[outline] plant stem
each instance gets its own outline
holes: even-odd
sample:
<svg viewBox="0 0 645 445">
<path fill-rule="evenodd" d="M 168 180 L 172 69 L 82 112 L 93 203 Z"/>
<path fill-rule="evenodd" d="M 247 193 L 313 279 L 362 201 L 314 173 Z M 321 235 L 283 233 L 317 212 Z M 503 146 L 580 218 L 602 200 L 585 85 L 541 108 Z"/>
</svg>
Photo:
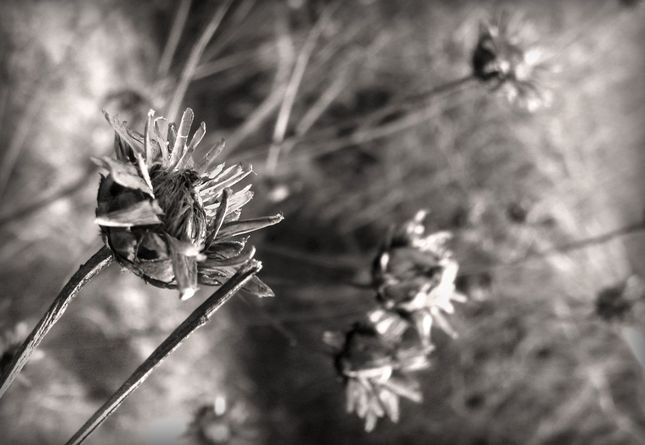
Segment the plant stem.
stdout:
<svg viewBox="0 0 645 445">
<path fill-rule="evenodd" d="M 113 257 L 109 248 L 104 246 L 95 253 L 85 264 L 81 265 L 79 269 L 70 279 L 60 292 L 52 304 L 16 353 L 14 358 L 0 379 L 0 399 L 26 364 L 32 354 L 47 334 L 65 312 L 69 304 L 81 289 L 93 278 L 104 269 L 112 263 Z"/>
<path fill-rule="evenodd" d="M 79 445 L 112 414 L 116 411 L 129 395 L 141 385 L 158 365 L 167 357 L 187 338 L 199 328 L 206 324 L 217 310 L 222 306 L 246 284 L 262 267 L 260 262 L 253 260 L 234 275 L 186 318 L 152 353 L 130 376 L 116 391 L 86 422 L 65 445 Z"/>
<path fill-rule="evenodd" d="M 642 329 L 636 326 L 628 326 L 630 325 L 622 327 L 621 334 L 623 339 L 630 349 L 641 366 L 645 373 L 645 334 Z"/>
</svg>

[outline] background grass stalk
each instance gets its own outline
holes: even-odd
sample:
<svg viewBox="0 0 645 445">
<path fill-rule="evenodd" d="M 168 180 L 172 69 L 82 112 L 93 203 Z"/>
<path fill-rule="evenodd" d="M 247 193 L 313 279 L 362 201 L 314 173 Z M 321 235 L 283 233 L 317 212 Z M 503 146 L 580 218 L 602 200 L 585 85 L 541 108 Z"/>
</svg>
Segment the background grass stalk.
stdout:
<svg viewBox="0 0 645 445">
<path fill-rule="evenodd" d="M 197 308 L 169 335 L 117 390 L 86 422 L 67 443 L 67 445 L 79 445 L 112 414 L 116 411 L 129 395 L 141 385 L 158 365 L 167 357 L 190 335 L 208 322 L 214 313 L 218 310 L 234 295 L 256 274 L 261 270 L 261 262 L 253 261 L 247 265 L 243 267 Z"/>
<path fill-rule="evenodd" d="M 644 373 L 645 373 L 645 333 L 642 329 L 636 326 L 628 326 L 621 327 L 621 336 L 640 364 Z"/>
<path fill-rule="evenodd" d="M 47 311 L 15 354 L 13 360 L 0 379 L 0 399 L 19 374 L 28 361 L 32 354 L 47 334 L 65 312 L 68 306 L 79 291 L 83 287 L 100 272 L 112 263 L 113 257 L 109 248 L 104 246 L 95 253 L 85 264 L 81 265 L 78 271 L 74 274 L 63 288 Z"/>
</svg>

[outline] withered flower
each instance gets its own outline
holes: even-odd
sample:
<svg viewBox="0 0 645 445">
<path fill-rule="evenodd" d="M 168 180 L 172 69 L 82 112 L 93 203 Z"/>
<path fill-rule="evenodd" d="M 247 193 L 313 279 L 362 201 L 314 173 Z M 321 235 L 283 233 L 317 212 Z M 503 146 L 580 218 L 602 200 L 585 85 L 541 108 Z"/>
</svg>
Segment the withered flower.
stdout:
<svg viewBox="0 0 645 445">
<path fill-rule="evenodd" d="M 629 323 L 642 322 L 645 318 L 645 284 L 637 275 L 632 275 L 625 281 L 616 285 L 602 289 L 597 296 L 595 302 L 596 314 L 602 319 L 608 322 Z"/>
<path fill-rule="evenodd" d="M 185 109 L 178 128 L 163 117 L 155 117 L 153 110 L 149 112 L 144 134 L 135 133 L 122 122 L 105 113 L 115 132 L 115 158 L 102 158 L 95 161 L 108 174 L 100 180 L 96 218 L 106 244 L 112 251 L 117 261 L 152 285 L 167 288 L 177 288 L 182 299 L 190 298 L 197 289 L 197 284 L 219 285 L 236 272 L 237 268 L 251 259 L 255 252 L 253 246 L 247 246 L 247 234 L 282 221 L 281 215 L 244 220 L 240 220 L 241 208 L 250 201 L 253 195 L 250 184 L 234 192 L 231 188 L 251 173 L 251 167 L 239 164 L 228 166 L 215 160 L 223 148 L 223 143 L 206 151 L 197 149 L 206 132 L 203 122 L 190 138 L 190 131 L 194 117 L 192 109 Z M 245 290 L 261 296 L 271 296 L 273 292 L 255 276 Z"/>
<path fill-rule="evenodd" d="M 553 71 L 553 67 L 549 62 L 544 50 L 534 45 L 526 44 L 515 29 L 520 27 L 511 25 L 509 14 L 502 13 L 496 21 L 489 23 L 481 24 L 478 40 L 472 56 L 472 63 L 473 75 L 482 82 L 492 85 L 494 90 L 500 91 L 507 101 L 529 111 L 534 111 L 545 106 L 549 106 L 552 100 L 552 94 L 545 86 L 544 81 L 545 75 Z"/>
<path fill-rule="evenodd" d="M 250 421 L 250 413 L 245 406 L 240 403 L 230 403 L 225 396 L 217 395 L 213 402 L 202 406 L 196 411 L 186 434 L 195 439 L 197 443 L 205 445 L 214 445 L 233 444 L 240 445 L 257 443 L 258 435 L 254 425 Z"/>
<path fill-rule="evenodd" d="M 430 348 L 425 347 L 417 338 L 416 342 L 409 338 L 409 322 L 393 312 L 377 309 L 369 313 L 367 322 L 355 324 L 347 334 L 328 334 L 327 340 L 338 348 L 335 358 L 336 369 L 344 381 L 348 414 L 354 412 L 365 421 L 365 428 L 368 432 L 373 430 L 379 418 L 386 417 L 396 423 L 400 417 L 399 401 L 401 397 L 420 403 L 423 397 L 418 383 L 409 373 L 429 367 L 428 355 Z"/>
<path fill-rule="evenodd" d="M 463 302 L 466 298 L 455 290 L 455 285 L 458 269 L 458 265 L 447 245 L 452 235 L 448 232 L 426 233 L 425 219 L 428 213 L 422 209 L 413 218 L 391 232 L 374 262 L 373 271 L 373 281 L 378 293 L 378 298 L 385 307 L 398 311 L 413 321 L 424 342 L 429 346 L 432 325 L 436 322 L 444 331 L 453 336 L 457 335 L 443 314 L 454 312 L 453 302 Z"/>
</svg>

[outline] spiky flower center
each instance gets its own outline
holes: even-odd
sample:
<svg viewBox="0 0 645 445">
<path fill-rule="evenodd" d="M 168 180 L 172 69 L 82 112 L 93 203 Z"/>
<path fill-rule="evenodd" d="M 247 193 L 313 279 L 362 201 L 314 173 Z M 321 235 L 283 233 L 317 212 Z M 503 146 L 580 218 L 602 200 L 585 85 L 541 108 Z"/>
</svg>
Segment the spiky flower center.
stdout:
<svg viewBox="0 0 645 445">
<path fill-rule="evenodd" d="M 164 224 L 165 230 L 168 234 L 180 240 L 189 241 L 195 244 L 201 244 L 206 237 L 207 223 L 207 218 L 202 201 L 195 187 L 201 181 L 199 176 L 194 170 L 167 171 L 159 166 L 153 166 L 150 172 L 150 176 L 157 202 L 164 213 L 160 217 Z"/>
</svg>

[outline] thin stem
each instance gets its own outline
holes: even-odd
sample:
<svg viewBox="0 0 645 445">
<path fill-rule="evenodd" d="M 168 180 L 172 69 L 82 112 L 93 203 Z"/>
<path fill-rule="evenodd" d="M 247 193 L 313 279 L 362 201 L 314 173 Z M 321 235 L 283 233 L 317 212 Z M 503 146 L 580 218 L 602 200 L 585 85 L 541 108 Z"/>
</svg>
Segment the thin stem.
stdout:
<svg viewBox="0 0 645 445">
<path fill-rule="evenodd" d="M 173 23 L 165 46 L 161 58 L 157 73 L 158 78 L 162 78 L 166 76 L 170 68 L 175 53 L 186 23 L 189 13 L 191 5 L 191 0 L 182 0 L 177 9 Z"/>
<path fill-rule="evenodd" d="M 261 270 L 261 263 L 257 261 L 251 261 L 247 266 L 243 267 L 186 318 L 153 352 L 131 375 L 116 391 L 90 418 L 74 435 L 67 443 L 67 445 L 79 445 L 112 414 L 116 411 L 129 395 L 145 381 L 156 367 L 178 347 L 186 339 L 194 332 L 208 322 L 215 312 L 219 309 L 247 283 L 253 276 Z"/>
<path fill-rule="evenodd" d="M 514 259 L 480 267 L 465 267 L 462 275 L 472 275 L 504 268 L 511 268 L 521 266 L 528 262 L 547 258 L 551 256 L 564 254 L 592 247 L 609 242 L 617 238 L 619 238 L 643 231 L 645 231 L 645 222 L 642 221 L 634 223 L 593 236 L 576 240 L 550 248 L 530 253 Z"/>
<path fill-rule="evenodd" d="M 70 279 L 58 295 L 52 304 L 22 345 L 0 379 L 0 399 L 26 364 L 32 354 L 47 334 L 65 312 L 68 306 L 80 290 L 84 286 L 104 269 L 111 264 L 113 257 L 109 248 L 104 246 L 95 253 L 85 264 L 81 265 L 79 269 Z"/>
<path fill-rule="evenodd" d="M 284 139 L 282 143 L 292 147 L 298 144 L 308 143 L 308 150 L 305 156 L 317 156 L 341 149 L 354 144 L 372 141 L 409 128 L 424 121 L 437 112 L 436 110 L 430 110 L 425 106 L 434 99 L 456 93 L 474 84 L 475 77 L 469 75 L 418 93 L 407 95 L 395 103 L 375 110 L 367 114 L 348 119 L 332 127 L 319 130 L 308 135 L 298 135 Z M 244 161 L 269 152 L 271 147 L 264 144 L 253 147 L 243 154 L 234 158 L 235 162 Z M 368 124 L 372 124 L 393 114 L 397 114 L 403 110 L 408 112 L 382 125 L 369 128 Z M 329 140 L 330 135 L 353 129 L 351 133 L 345 136 Z"/>
<path fill-rule="evenodd" d="M 627 345 L 642 368 L 645 373 L 645 333 L 637 326 L 625 325 L 621 330 L 621 335 L 623 340 Z"/>
<path fill-rule="evenodd" d="M 310 32 L 296 60 L 291 76 L 286 85 L 283 100 L 279 110 L 273 134 L 273 143 L 268 152 L 266 163 L 266 169 L 269 174 L 274 173 L 276 168 L 287 130 L 290 117 L 296 101 L 296 97 L 308 65 L 309 61 L 319 37 L 330 19 L 330 12 L 326 9 L 326 13 L 322 15 L 318 22 Z"/>
<path fill-rule="evenodd" d="M 177 116 L 179 110 L 184 97 L 205 49 L 226 15 L 233 1 L 234 0 L 228 0 L 219 8 L 216 11 L 197 41 L 192 48 L 187 61 L 181 74 L 173 96 L 168 106 L 168 111 L 167 116 L 169 121 L 173 122 Z"/>
</svg>

